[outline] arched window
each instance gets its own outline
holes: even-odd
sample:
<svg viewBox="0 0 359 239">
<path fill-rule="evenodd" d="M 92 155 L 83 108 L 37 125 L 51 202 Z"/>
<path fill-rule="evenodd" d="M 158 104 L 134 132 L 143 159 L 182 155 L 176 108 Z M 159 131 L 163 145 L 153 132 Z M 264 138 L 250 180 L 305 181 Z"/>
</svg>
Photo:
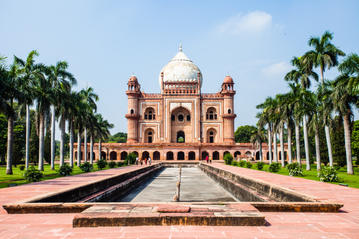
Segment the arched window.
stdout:
<svg viewBox="0 0 359 239">
<path fill-rule="evenodd" d="M 171 117 L 171 121 L 175 121 L 175 115 L 172 114 Z"/>
<path fill-rule="evenodd" d="M 154 131 L 151 129 L 147 129 L 145 132 L 145 140 L 144 138 L 145 143 L 153 143 L 154 139 Z"/>
<path fill-rule="evenodd" d="M 187 115 L 187 121 L 191 121 L 191 116 L 189 115 Z"/>
<path fill-rule="evenodd" d="M 156 119 L 155 110 L 151 107 L 150 107 L 146 109 L 144 115 L 144 119 L 147 120 L 154 120 Z"/>
<path fill-rule="evenodd" d="M 228 114 L 231 114 L 231 109 L 228 109 Z"/>
<path fill-rule="evenodd" d="M 217 120 L 217 113 L 215 108 L 213 107 L 211 107 L 207 109 L 206 118 L 206 120 Z"/>
<path fill-rule="evenodd" d="M 134 110 L 132 108 L 130 111 L 130 114 L 134 114 Z"/>
<path fill-rule="evenodd" d="M 210 143 L 215 143 L 216 134 L 216 130 L 214 129 L 209 129 L 207 132 L 207 142 Z"/>
</svg>

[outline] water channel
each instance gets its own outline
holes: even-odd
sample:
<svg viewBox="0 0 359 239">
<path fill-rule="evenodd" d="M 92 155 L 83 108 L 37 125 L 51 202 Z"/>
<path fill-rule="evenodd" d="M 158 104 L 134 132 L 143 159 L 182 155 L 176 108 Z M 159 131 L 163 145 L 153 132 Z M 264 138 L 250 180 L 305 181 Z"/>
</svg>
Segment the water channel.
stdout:
<svg viewBox="0 0 359 239">
<path fill-rule="evenodd" d="M 216 202 L 220 201 L 225 202 L 239 201 L 197 167 L 189 167 L 187 168 L 182 168 L 181 186 L 180 195 L 180 201 L 185 202 Z M 161 172 L 153 177 L 148 179 L 135 189 L 118 201 L 125 202 L 172 202 L 176 191 L 176 183 L 178 180 L 179 168 L 165 168 Z"/>
</svg>

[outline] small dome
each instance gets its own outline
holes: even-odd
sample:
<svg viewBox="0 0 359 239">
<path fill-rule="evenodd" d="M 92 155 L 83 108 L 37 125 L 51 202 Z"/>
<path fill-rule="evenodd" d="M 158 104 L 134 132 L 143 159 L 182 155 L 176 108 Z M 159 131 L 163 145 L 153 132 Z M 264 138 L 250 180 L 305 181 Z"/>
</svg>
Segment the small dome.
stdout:
<svg viewBox="0 0 359 239">
<path fill-rule="evenodd" d="M 129 82 L 137 82 L 137 77 L 134 75 L 133 75 L 129 78 Z"/>
<path fill-rule="evenodd" d="M 223 83 L 233 83 L 233 81 L 232 77 L 228 76 L 227 75 L 224 79 Z"/>
<path fill-rule="evenodd" d="M 182 48 L 180 45 L 178 53 L 172 58 L 168 64 L 163 67 L 161 71 L 159 77 L 159 82 L 161 87 L 161 79 L 163 75 L 163 81 L 166 82 L 176 82 L 181 81 L 190 82 L 194 82 L 198 81 L 198 73 L 202 86 L 202 75 L 200 69 L 183 53 Z"/>
</svg>

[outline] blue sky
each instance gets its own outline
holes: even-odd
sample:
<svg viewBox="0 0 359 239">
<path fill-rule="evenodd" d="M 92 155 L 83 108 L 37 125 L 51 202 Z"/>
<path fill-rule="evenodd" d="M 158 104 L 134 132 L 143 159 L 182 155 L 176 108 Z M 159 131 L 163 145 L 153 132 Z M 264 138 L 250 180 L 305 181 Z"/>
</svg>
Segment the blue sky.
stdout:
<svg viewBox="0 0 359 239">
<path fill-rule="evenodd" d="M 130 75 L 135 74 L 139 79 L 143 92 L 159 92 L 158 76 L 162 67 L 176 54 L 179 43 L 182 43 L 184 52 L 201 69 L 204 80 L 201 92 L 217 92 L 226 74 L 233 76 L 237 92 L 235 99 L 236 127 L 246 124 L 256 124 L 256 106 L 268 96 L 286 92 L 288 88 L 283 76 L 291 69 L 289 62 L 292 57 L 301 55 L 309 49 L 307 42 L 310 36 L 320 36 L 326 29 L 334 33 L 334 44 L 347 53 L 354 52 L 359 53 L 359 1 L 340 0 L 262 1 L 119 1 L 112 0 L 83 1 L 35 1 L 0 0 L 0 55 L 7 56 L 11 62 L 13 54 L 23 58 L 34 48 L 40 52 L 39 61 L 48 64 L 54 64 L 59 60 L 66 60 L 70 65 L 69 69 L 78 80 L 78 89 L 91 85 L 99 95 L 98 111 L 116 127 L 111 132 L 127 131 L 127 123 L 124 117 L 127 110 L 126 85 Z M 336 71 L 328 71 L 325 77 L 331 79 L 337 75 Z"/>
</svg>

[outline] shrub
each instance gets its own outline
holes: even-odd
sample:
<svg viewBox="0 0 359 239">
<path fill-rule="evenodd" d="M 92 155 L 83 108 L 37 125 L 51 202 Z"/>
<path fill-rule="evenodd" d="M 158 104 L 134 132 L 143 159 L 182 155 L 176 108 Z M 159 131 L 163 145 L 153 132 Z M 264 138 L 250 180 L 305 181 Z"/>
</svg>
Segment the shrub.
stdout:
<svg viewBox="0 0 359 239">
<path fill-rule="evenodd" d="M 281 166 L 281 164 L 279 163 L 271 163 L 269 166 L 269 171 L 272 172 L 278 172 L 280 170 Z"/>
<path fill-rule="evenodd" d="M 252 168 L 252 163 L 248 161 L 247 163 L 246 161 L 246 167 L 248 168 Z"/>
<path fill-rule="evenodd" d="M 112 161 L 109 163 L 109 167 L 111 168 L 115 168 L 117 166 L 116 162 Z"/>
<path fill-rule="evenodd" d="M 289 176 L 303 176 L 303 172 L 302 168 L 299 164 L 299 163 L 295 162 L 297 163 L 288 164 L 287 167 L 288 172 L 289 170 Z"/>
<path fill-rule="evenodd" d="M 231 163 L 231 165 L 236 166 L 238 166 L 238 162 L 233 160 Z"/>
<path fill-rule="evenodd" d="M 323 167 L 319 173 L 318 172 L 318 176 L 320 180 L 320 181 L 325 182 L 338 182 L 339 180 L 337 173 L 334 167 L 326 166 L 328 167 Z"/>
<path fill-rule="evenodd" d="M 97 163 L 97 167 L 100 169 L 102 169 L 106 167 L 107 166 L 107 162 L 105 160 L 101 159 L 102 160 L 98 160 Z"/>
<path fill-rule="evenodd" d="M 88 172 L 92 171 L 93 167 L 93 165 L 88 162 L 83 163 L 81 166 L 80 164 L 80 169 L 84 172 Z"/>
<path fill-rule="evenodd" d="M 43 176 L 42 172 L 38 170 L 32 166 L 27 170 L 25 172 L 24 177 L 27 182 L 36 182 L 40 181 Z"/>
<path fill-rule="evenodd" d="M 21 171 L 24 171 L 25 167 L 24 165 L 20 165 L 19 168 Z"/>
<path fill-rule="evenodd" d="M 137 157 L 135 153 L 131 153 L 129 154 L 128 154 L 125 160 L 123 165 L 128 165 L 128 161 L 129 163 L 130 164 L 134 164 L 136 160 L 136 156 Z"/>
<path fill-rule="evenodd" d="M 244 167 L 245 166 L 247 162 L 245 160 L 241 160 L 239 163 L 240 168 L 241 167 Z"/>
<path fill-rule="evenodd" d="M 255 165 L 257 165 L 257 169 L 260 170 L 262 170 L 264 166 L 264 163 L 263 162 L 259 162 Z"/>
<path fill-rule="evenodd" d="M 117 167 L 122 167 L 124 163 L 122 162 L 117 162 Z"/>
<path fill-rule="evenodd" d="M 231 164 L 233 160 L 233 158 L 231 154 L 227 153 L 224 155 L 224 160 L 227 165 L 231 165 Z"/>
<path fill-rule="evenodd" d="M 67 164 L 65 164 L 61 166 L 58 171 L 58 174 L 62 176 L 69 176 L 72 172 L 72 168 Z"/>
</svg>

